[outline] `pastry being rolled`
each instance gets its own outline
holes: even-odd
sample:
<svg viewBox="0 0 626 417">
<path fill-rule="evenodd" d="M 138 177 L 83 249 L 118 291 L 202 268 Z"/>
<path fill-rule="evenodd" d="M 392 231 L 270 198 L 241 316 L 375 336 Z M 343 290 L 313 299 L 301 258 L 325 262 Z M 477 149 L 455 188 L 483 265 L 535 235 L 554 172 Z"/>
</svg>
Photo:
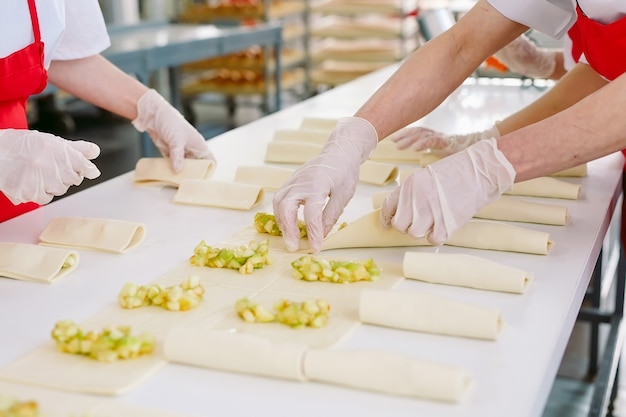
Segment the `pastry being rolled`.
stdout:
<svg viewBox="0 0 626 417">
<path fill-rule="evenodd" d="M 520 199 L 513 196 L 501 196 L 499 199 L 483 207 L 474 217 L 484 219 L 508 221 L 556 225 L 565 225 L 569 217 L 567 208 L 563 206 L 538 203 Z M 372 194 L 372 205 L 374 209 L 381 208 L 383 203 L 389 192 L 386 191 Z"/>
<path fill-rule="evenodd" d="M 12 278 L 19 280 L 50 283 L 74 271 L 78 265 L 79 261 L 79 254 L 75 251 L 66 249 L 47 247 L 37 245 L 5 242 L 0 242 L 0 276 Z"/>
<path fill-rule="evenodd" d="M 471 384 L 472 380 L 470 376 L 464 369 L 446 364 L 414 359 L 394 353 L 380 351 L 332 350 L 311 350 L 306 352 L 304 360 L 304 372 L 307 378 L 311 380 L 389 394 L 416 397 L 431 400 L 450 402 L 459 402 L 464 396 Z"/>
<path fill-rule="evenodd" d="M 481 249 L 507 251 L 538 254 L 547 254 L 553 243 L 549 239 L 549 234 L 544 232 L 519 227 L 498 222 L 471 220 L 456 231 L 445 243 L 446 245 Z M 345 227 L 328 236 L 322 243 L 322 250 L 345 248 L 368 247 L 421 246 L 430 246 L 429 242 L 425 238 L 417 239 L 408 234 L 404 234 L 392 228 L 385 230 L 379 226 L 379 210 L 374 210 L 349 224 Z"/>
<path fill-rule="evenodd" d="M 184 204 L 217 207 L 242 210 L 249 210 L 261 203 L 264 197 L 264 193 L 263 188 L 259 186 L 239 183 L 209 180 L 184 180 L 180 185 L 173 199 L 174 203 Z"/>
<path fill-rule="evenodd" d="M 169 361 L 221 370 L 301 381 L 305 379 L 302 369 L 302 363 L 306 347 L 301 345 L 282 343 L 275 343 L 267 339 L 243 333 L 201 331 L 191 328 L 179 328 L 171 331 L 166 338 L 164 349 L 165 358 Z"/>
<path fill-rule="evenodd" d="M 405 252 L 403 262 L 403 274 L 406 278 L 415 279 L 432 283 L 451 285 L 494 291 L 498 291 L 523 294 L 533 277 L 532 273 L 494 262 L 480 257 L 463 254 Z"/>
<path fill-rule="evenodd" d="M 555 178 L 549 177 L 541 177 L 513 184 L 512 189 L 503 194 L 516 195 L 533 196 L 537 197 L 556 198 L 575 200 L 579 198 L 581 190 L 581 185 L 575 184 Z"/>
<path fill-rule="evenodd" d="M 361 293 L 359 305 L 359 318 L 364 323 L 420 332 L 481 339 L 496 340 L 503 325 L 501 313 L 497 309 L 465 303 L 434 295 L 420 292 L 411 292 L 387 291 L 364 289 Z"/>
<path fill-rule="evenodd" d="M 235 176 L 235 182 L 259 186 L 268 191 L 276 191 L 290 178 L 294 171 L 294 170 L 286 168 L 269 166 L 238 166 Z"/>
<path fill-rule="evenodd" d="M 555 225 L 565 225 L 568 220 L 568 212 L 567 208 L 563 206 L 538 203 L 524 200 L 510 196 L 501 196 L 499 199 L 483 207 L 479 212 L 474 215 L 475 218 L 532 223 Z"/>
<path fill-rule="evenodd" d="M 421 161 L 423 152 L 417 152 L 410 149 L 405 149 L 401 150 L 397 148 L 396 144 L 387 140 L 383 140 L 378 143 L 376 147 L 370 155 L 368 159 L 375 161 L 398 162 L 413 163 L 421 165 Z"/>
<path fill-rule="evenodd" d="M 167 158 L 142 158 L 137 161 L 134 173 L 133 181 L 136 183 L 165 185 L 169 186 L 178 187 L 181 182 L 187 179 L 208 179 L 211 175 L 214 169 L 215 165 L 214 161 L 205 159 L 196 159 L 186 158 L 184 161 L 183 170 L 179 173 L 174 173 L 170 165 L 170 160 Z"/>
<path fill-rule="evenodd" d="M 39 237 L 41 244 L 53 246 L 70 247 L 118 253 L 124 253 L 136 247 L 144 241 L 146 229 L 143 224 L 128 221 L 99 218 L 59 217 L 51 219 Z"/>
<path fill-rule="evenodd" d="M 319 154 L 322 148 L 322 145 L 308 142 L 290 141 L 279 141 L 268 143 L 264 162 L 277 163 L 302 164 L 313 157 Z"/>
</svg>

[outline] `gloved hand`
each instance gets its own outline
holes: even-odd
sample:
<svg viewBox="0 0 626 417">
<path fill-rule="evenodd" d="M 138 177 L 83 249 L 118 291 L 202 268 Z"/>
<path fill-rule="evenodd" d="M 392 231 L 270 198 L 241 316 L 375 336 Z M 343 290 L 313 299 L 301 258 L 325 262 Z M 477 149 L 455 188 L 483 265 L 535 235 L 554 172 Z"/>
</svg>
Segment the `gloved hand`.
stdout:
<svg viewBox="0 0 626 417">
<path fill-rule="evenodd" d="M 94 179 L 100 175 L 100 171 L 90 160 L 96 158 L 100 152 L 100 148 L 94 143 L 83 141 L 71 141 L 46 133 L 30 130 L 2 129 L 0 133 L 0 189 L 13 204 L 28 202 L 43 204 L 50 202 L 54 196 L 64 194 L 71 185 L 79 185 L 84 178 Z"/>
<path fill-rule="evenodd" d="M 442 245 L 457 229 L 468 221 L 485 205 L 495 200 L 513 185 L 516 174 L 514 168 L 498 148 L 496 139 L 485 139 L 463 151 L 436 162 L 413 174 L 386 198 L 381 209 L 380 224 L 385 228 L 392 226 L 401 232 L 407 233 L 416 238 L 426 237 L 432 245 Z"/>
<path fill-rule="evenodd" d="M 137 103 L 137 118 L 131 122 L 138 131 L 143 132 L 147 130 L 154 143 L 164 156 L 169 158 L 173 170 L 177 173 L 182 170 L 185 157 L 215 160 L 204 138 L 184 117 L 181 113 L 165 100 L 157 91 L 150 89 L 140 97 Z"/>
<path fill-rule="evenodd" d="M 483 131 L 475 132 L 467 134 L 448 135 L 425 127 L 406 127 L 395 132 L 387 138 L 396 143 L 397 149 L 405 149 L 410 148 L 415 151 L 422 151 L 430 149 L 434 153 L 443 156 L 447 156 L 460 151 L 483 139 L 494 138 L 499 139 L 501 135 L 495 123 L 493 126 Z"/>
<path fill-rule="evenodd" d="M 320 154 L 308 161 L 296 171 L 274 196 L 273 207 L 277 223 L 282 232 L 287 249 L 291 251 L 297 250 L 300 238 L 297 220 L 299 206 L 304 204 L 304 220 L 307 226 L 307 233 L 310 246 L 314 252 L 319 251 L 323 240 L 340 216 L 348 202 L 353 196 L 358 182 L 360 165 L 367 159 L 378 142 L 377 132 L 367 120 L 353 117 L 339 119 L 337 126 L 330 135 Z"/>
<path fill-rule="evenodd" d="M 533 43 L 526 35 L 522 35 L 513 41 L 496 53 L 494 55 L 497 59 L 507 66 L 510 71 L 532 78 L 547 78 L 554 72 L 556 65 L 556 51 L 538 47 L 535 43 Z"/>
</svg>

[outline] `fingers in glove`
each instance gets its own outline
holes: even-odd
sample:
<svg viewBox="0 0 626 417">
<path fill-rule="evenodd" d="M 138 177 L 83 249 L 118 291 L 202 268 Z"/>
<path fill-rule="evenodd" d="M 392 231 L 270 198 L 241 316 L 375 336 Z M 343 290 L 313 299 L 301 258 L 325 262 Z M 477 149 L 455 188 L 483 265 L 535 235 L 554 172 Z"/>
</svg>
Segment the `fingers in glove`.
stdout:
<svg viewBox="0 0 626 417">
<path fill-rule="evenodd" d="M 337 222 L 343 211 L 348 202 L 340 199 L 341 198 L 331 196 L 323 210 L 322 217 L 323 234 L 322 238 L 326 237 L 333 227 Z"/>
<path fill-rule="evenodd" d="M 286 188 L 278 191 L 275 195 L 273 201 L 273 208 L 276 221 L 278 226 L 282 233 L 287 250 L 292 252 L 299 249 L 300 237 L 300 232 L 297 225 L 298 215 L 298 209 L 302 202 L 298 199 L 290 198 L 288 195 L 290 189 Z"/>
<path fill-rule="evenodd" d="M 80 140 L 76 141 L 69 141 L 69 145 L 74 149 L 82 154 L 86 158 L 90 160 L 97 158 L 100 154 L 100 148 L 97 144 L 90 142 Z"/>
<path fill-rule="evenodd" d="M 379 219 L 379 223 L 382 228 L 387 229 L 391 228 L 391 222 L 393 217 L 396 213 L 400 192 L 400 187 L 398 187 L 388 195 L 383 202 L 380 213 Z"/>
<path fill-rule="evenodd" d="M 62 183 L 69 185 L 79 185 L 82 181 L 83 178 L 93 179 L 99 177 L 101 173 L 97 166 L 92 162 L 82 153 L 73 149 L 68 149 L 67 153 L 69 160 L 69 164 L 65 166 L 59 166 Z"/>
<path fill-rule="evenodd" d="M 169 152 L 170 165 L 175 173 L 179 173 L 183 170 L 184 164 L 185 151 L 184 144 L 178 142 L 174 142 L 170 144 L 168 154 Z"/>
<path fill-rule="evenodd" d="M 304 203 L 304 208 L 303 212 L 307 230 L 307 236 L 311 250 L 315 253 L 320 252 L 325 234 L 323 217 L 324 203 L 325 203 L 324 199 L 317 197 L 308 198 Z"/>
</svg>

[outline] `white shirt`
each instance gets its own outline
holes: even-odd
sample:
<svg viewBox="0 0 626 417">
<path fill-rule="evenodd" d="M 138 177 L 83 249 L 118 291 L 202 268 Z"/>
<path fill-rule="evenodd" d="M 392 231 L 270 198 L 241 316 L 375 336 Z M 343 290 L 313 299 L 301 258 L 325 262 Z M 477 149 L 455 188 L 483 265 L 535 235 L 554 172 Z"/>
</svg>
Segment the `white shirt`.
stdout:
<svg viewBox="0 0 626 417">
<path fill-rule="evenodd" d="M 44 64 L 48 68 L 51 60 L 66 60 L 82 58 L 100 53 L 110 46 L 110 40 L 108 36 L 104 19 L 97 0 L 36 0 L 36 4 L 44 48 Z M 5 57 L 23 48 L 33 42 L 34 38 L 27 0 L 0 0 L 0 58 Z"/>
<path fill-rule="evenodd" d="M 574 23 L 576 19 L 576 0 L 487 0 L 493 7 L 509 19 L 517 22 L 539 31 L 549 36 L 560 39 Z M 626 0 L 579 0 L 578 3 L 580 7 L 589 18 L 605 24 L 610 23 L 626 15 Z"/>
</svg>

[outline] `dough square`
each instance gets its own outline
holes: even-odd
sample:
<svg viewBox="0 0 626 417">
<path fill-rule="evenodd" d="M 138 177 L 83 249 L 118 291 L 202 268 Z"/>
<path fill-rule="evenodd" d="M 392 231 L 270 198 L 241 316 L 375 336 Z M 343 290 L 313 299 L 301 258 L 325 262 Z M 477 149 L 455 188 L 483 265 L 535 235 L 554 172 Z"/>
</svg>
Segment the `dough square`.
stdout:
<svg viewBox="0 0 626 417">
<path fill-rule="evenodd" d="M 241 332 L 268 339 L 276 343 L 286 342 L 303 345 L 313 348 L 324 348 L 336 346 L 348 337 L 359 325 L 357 304 L 334 300 L 327 300 L 331 307 L 330 315 L 327 325 L 322 328 L 291 328 L 290 326 L 275 322 L 267 323 L 249 323 L 239 318 L 234 309 L 222 320 L 215 324 L 212 330 L 219 331 Z M 251 298 L 254 302 L 261 304 L 269 311 L 273 311 L 273 305 L 282 299 L 299 302 L 311 299 L 316 297 L 302 294 L 298 295 L 267 291 L 258 294 Z"/>
<path fill-rule="evenodd" d="M 119 395 L 127 392 L 140 385 L 164 366 L 166 362 L 159 350 L 160 341 L 157 341 L 156 350 L 152 354 L 129 360 L 120 360 L 109 363 L 100 362 L 83 356 L 60 352 L 55 343 L 51 341 L 32 351 L 12 362 L 0 370 L 0 380 L 29 384 L 45 387 L 76 392 L 109 395 Z"/>
<path fill-rule="evenodd" d="M 248 290 L 226 288 L 202 283 L 205 290 L 202 301 L 194 308 L 187 311 L 171 311 L 158 306 L 148 306 L 131 309 L 126 309 L 117 304 L 113 304 L 91 317 L 89 321 L 97 324 L 101 327 L 115 325 L 128 325 L 135 331 L 147 331 L 159 336 L 164 336 L 172 329 L 183 326 L 196 326 L 200 328 L 209 328 L 215 323 L 221 320 L 234 309 L 235 302 L 241 298 L 256 293 Z"/>
<path fill-rule="evenodd" d="M 380 277 L 374 281 L 363 281 L 351 283 L 335 283 L 315 281 L 311 282 L 295 278 L 292 274 L 293 269 L 290 264 L 283 274 L 267 288 L 267 292 L 277 292 L 287 294 L 306 295 L 311 297 L 324 299 L 328 301 L 337 300 L 345 302 L 358 303 L 361 291 L 364 289 L 375 289 L 384 290 L 393 288 L 404 279 L 402 275 L 402 266 L 397 263 L 387 262 L 381 263 L 374 260 L 381 271 Z M 317 257 L 329 260 L 346 261 L 362 261 L 366 259 L 355 259 L 338 256 L 318 256 Z"/>
</svg>

